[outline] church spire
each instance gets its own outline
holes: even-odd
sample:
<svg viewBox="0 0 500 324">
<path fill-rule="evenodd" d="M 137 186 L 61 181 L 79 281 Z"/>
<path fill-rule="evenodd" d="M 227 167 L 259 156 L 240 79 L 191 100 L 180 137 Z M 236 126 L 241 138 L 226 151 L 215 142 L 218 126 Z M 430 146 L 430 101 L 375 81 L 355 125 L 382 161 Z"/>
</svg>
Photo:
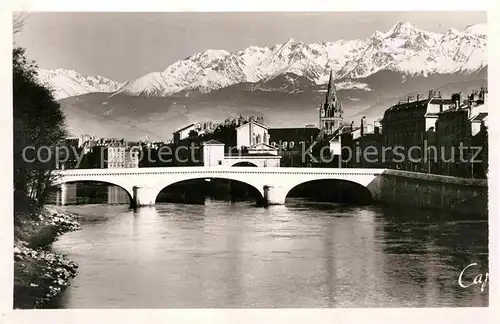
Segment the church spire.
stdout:
<svg viewBox="0 0 500 324">
<path fill-rule="evenodd" d="M 343 110 L 342 101 L 338 100 L 337 107 L 337 109 L 336 109 L 338 113 L 341 118 L 343 117 L 343 112 L 344 112 Z"/>
<path fill-rule="evenodd" d="M 336 91 L 335 86 L 333 80 L 333 70 L 330 71 L 330 76 L 329 80 L 328 87 L 326 95 L 326 104 L 329 108 L 332 105 L 336 98 Z"/>
<path fill-rule="evenodd" d="M 320 112 L 319 121 L 320 129 L 324 130 L 326 134 L 332 134 L 341 127 L 343 120 L 343 109 L 340 101 L 337 96 L 334 80 L 333 72 L 331 69 L 325 101 L 322 105 Z"/>
</svg>

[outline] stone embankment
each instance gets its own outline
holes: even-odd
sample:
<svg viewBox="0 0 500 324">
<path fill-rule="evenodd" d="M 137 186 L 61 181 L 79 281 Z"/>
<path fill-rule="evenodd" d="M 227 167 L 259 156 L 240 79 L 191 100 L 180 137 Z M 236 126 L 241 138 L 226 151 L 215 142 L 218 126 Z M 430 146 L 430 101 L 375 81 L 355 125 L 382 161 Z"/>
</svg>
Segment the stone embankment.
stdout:
<svg viewBox="0 0 500 324">
<path fill-rule="evenodd" d="M 76 275 L 78 266 L 75 262 L 62 255 L 50 252 L 50 245 L 63 233 L 76 230 L 80 228 L 75 216 L 54 207 L 45 206 L 39 214 L 34 217 L 29 217 L 19 225 L 15 227 L 14 258 L 14 308 L 28 309 L 33 308 L 41 308 L 46 303 L 68 287 L 72 278 Z"/>
<path fill-rule="evenodd" d="M 472 179 L 421 173 L 397 170 L 386 169 L 383 174 L 368 185 L 374 195 L 375 200 L 385 204 L 423 209 L 431 209 L 438 210 L 455 215 L 466 215 L 485 218 L 488 217 L 488 179 Z"/>
</svg>

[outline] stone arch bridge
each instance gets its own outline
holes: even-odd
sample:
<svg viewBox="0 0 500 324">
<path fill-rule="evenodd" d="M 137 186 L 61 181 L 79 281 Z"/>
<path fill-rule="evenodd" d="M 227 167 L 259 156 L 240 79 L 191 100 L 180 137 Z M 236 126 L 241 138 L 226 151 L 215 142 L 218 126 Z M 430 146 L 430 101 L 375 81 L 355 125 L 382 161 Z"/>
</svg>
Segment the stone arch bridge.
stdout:
<svg viewBox="0 0 500 324">
<path fill-rule="evenodd" d="M 55 171 L 55 179 L 52 185 L 60 185 L 62 189 L 63 205 L 65 195 L 66 183 L 81 182 L 89 181 L 107 183 L 123 188 L 130 195 L 132 206 L 150 206 L 155 204 L 156 198 L 161 190 L 173 184 L 188 180 L 217 178 L 233 180 L 245 183 L 257 189 L 261 194 L 266 204 L 284 204 L 286 197 L 290 190 L 299 185 L 308 182 L 318 180 L 336 180 L 353 182 L 368 189 L 371 193 L 373 198 L 377 199 L 380 193 L 378 178 L 386 169 L 358 169 L 326 168 L 265 168 L 243 167 L 236 168 L 232 167 L 172 167 L 170 168 L 97 169 L 83 169 L 61 170 Z"/>
</svg>

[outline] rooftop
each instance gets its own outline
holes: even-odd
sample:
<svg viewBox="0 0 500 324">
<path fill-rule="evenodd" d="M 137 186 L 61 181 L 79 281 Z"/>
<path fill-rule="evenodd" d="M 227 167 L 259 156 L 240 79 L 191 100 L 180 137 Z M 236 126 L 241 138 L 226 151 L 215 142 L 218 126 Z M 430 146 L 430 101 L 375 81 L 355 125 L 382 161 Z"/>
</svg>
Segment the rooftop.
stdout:
<svg viewBox="0 0 500 324">
<path fill-rule="evenodd" d="M 224 143 L 217 141 L 218 140 L 211 139 L 211 140 L 204 142 L 203 145 L 225 145 Z"/>
<path fill-rule="evenodd" d="M 404 109 L 409 109 L 424 106 L 432 99 L 427 98 L 427 99 L 415 101 L 405 102 L 399 103 L 389 108 L 388 111 L 396 111 Z M 433 98 L 432 100 L 436 99 L 440 99 L 438 98 Z"/>
<path fill-rule="evenodd" d="M 246 123 L 244 123 L 235 129 L 239 129 L 251 123 L 252 123 L 259 126 L 264 128 L 267 129 L 268 129 L 268 127 L 260 123 L 253 120 L 250 121 Z"/>
<path fill-rule="evenodd" d="M 432 98 L 430 101 L 431 104 L 438 104 L 449 105 L 454 103 L 454 101 L 448 98 Z"/>
<path fill-rule="evenodd" d="M 195 123 L 191 123 L 193 124 L 190 124 L 182 128 L 175 131 L 174 130 L 174 134 L 182 131 L 191 127 L 195 125 Z"/>
<path fill-rule="evenodd" d="M 278 149 L 277 148 L 273 146 L 266 143 L 259 143 L 252 145 L 249 147 L 248 148 L 249 151 L 256 150 L 260 151 L 265 150 L 270 150 L 274 151 Z"/>
<path fill-rule="evenodd" d="M 488 115 L 488 113 L 483 112 L 481 113 L 480 113 L 471 118 L 471 121 L 474 122 L 479 122 L 485 119 Z"/>
<path fill-rule="evenodd" d="M 237 159 L 241 157 L 241 156 L 245 156 L 245 158 L 260 158 L 264 157 L 277 159 L 275 158 L 281 158 L 281 156 L 267 153 L 255 153 L 241 152 L 237 154 L 232 154 L 225 155 L 225 158 L 232 158 Z"/>
</svg>

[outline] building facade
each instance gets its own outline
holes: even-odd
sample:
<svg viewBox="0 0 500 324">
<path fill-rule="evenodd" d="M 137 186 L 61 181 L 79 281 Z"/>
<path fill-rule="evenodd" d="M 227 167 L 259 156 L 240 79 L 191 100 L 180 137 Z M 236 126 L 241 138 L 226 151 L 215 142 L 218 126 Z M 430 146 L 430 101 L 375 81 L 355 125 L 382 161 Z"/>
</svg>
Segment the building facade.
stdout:
<svg viewBox="0 0 500 324">
<path fill-rule="evenodd" d="M 203 160 L 203 166 L 222 166 L 224 163 L 224 158 L 225 154 L 224 149 L 224 143 L 219 142 L 215 140 L 209 140 L 203 144 L 202 156 Z"/>
<path fill-rule="evenodd" d="M 482 87 L 480 91 L 473 91 L 464 101 L 460 94 L 454 94 L 453 97 L 454 104 L 450 109 L 439 114 L 436 124 L 436 143 L 438 159 L 438 172 L 441 174 L 460 177 L 481 178 L 485 178 L 487 173 L 487 122 L 488 112 L 487 89 Z"/>
<path fill-rule="evenodd" d="M 173 133 L 173 139 L 174 143 L 178 143 L 183 140 L 189 137 L 190 133 L 194 131 L 197 132 L 200 130 L 200 125 L 193 123 L 179 129 Z"/>
<path fill-rule="evenodd" d="M 442 98 L 440 94 L 430 90 L 428 98 L 423 99 L 418 94 L 415 101 L 412 97 L 408 97 L 406 101 L 398 103 L 385 111 L 381 124 L 383 132 L 382 137 L 382 160 L 388 168 L 399 169 L 418 172 L 431 172 L 436 168 L 435 161 L 429 160 L 430 156 L 429 147 L 435 146 L 435 125 L 440 113 L 449 109 L 454 103 L 452 99 Z"/>
<path fill-rule="evenodd" d="M 382 138 L 381 127 L 377 122 L 371 123 L 367 122 L 366 117 L 362 117 L 359 126 L 355 126 L 353 121 L 350 126 L 344 126 L 339 133 L 340 141 L 342 144 L 342 153 L 341 151 L 342 160 L 341 167 L 358 168 L 384 168 L 385 166 L 382 160 Z"/>
<path fill-rule="evenodd" d="M 131 148 L 125 145 L 117 143 L 109 145 L 106 149 L 106 162 L 107 168 L 139 168 L 139 151 Z"/>
<path fill-rule="evenodd" d="M 236 132 L 237 146 L 238 150 L 244 150 L 261 143 L 269 145 L 269 140 L 268 127 L 264 125 L 253 120 L 250 120 L 249 122 L 242 125 L 236 128 Z"/>
<path fill-rule="evenodd" d="M 280 167 L 280 162 L 281 156 L 279 156 L 277 148 L 271 146 L 261 141 L 265 137 L 254 136 L 254 134 L 259 135 L 263 129 L 268 129 L 263 125 L 257 125 L 265 127 L 258 127 L 257 132 L 249 132 L 251 121 L 245 127 L 239 128 L 243 130 L 238 138 L 237 146 L 241 149 L 236 152 L 231 152 L 225 153 L 225 144 L 214 140 L 210 140 L 203 143 L 202 153 L 203 165 L 213 167 L 221 166 L 264 167 Z M 249 146 L 252 142 L 257 142 Z"/>
<path fill-rule="evenodd" d="M 301 167 L 312 166 L 312 163 L 309 159 L 308 155 L 303 154 L 315 141 L 320 133 L 320 130 L 316 127 L 301 127 L 296 128 L 270 128 L 269 131 L 270 145 L 278 150 L 280 155 L 282 156 L 281 162 L 281 166 L 290 167 Z"/>
</svg>

